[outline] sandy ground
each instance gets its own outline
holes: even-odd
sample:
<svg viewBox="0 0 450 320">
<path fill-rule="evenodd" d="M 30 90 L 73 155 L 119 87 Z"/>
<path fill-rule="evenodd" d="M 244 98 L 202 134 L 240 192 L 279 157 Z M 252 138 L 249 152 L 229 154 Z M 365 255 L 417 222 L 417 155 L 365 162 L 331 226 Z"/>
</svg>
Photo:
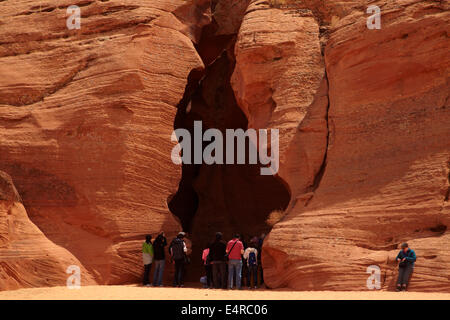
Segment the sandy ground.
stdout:
<svg viewBox="0 0 450 320">
<path fill-rule="evenodd" d="M 450 293 L 393 292 L 381 291 L 352 291 L 347 292 L 325 291 L 300 291 L 278 290 L 244 290 L 238 291 L 198 289 L 194 288 L 157 288 L 128 285 L 130 286 L 88 286 L 77 289 L 69 289 L 65 287 L 40 288 L 24 289 L 0 292 L 0 300 L 52 300 L 56 299 L 63 300 L 71 299 L 78 300 L 106 300 L 110 299 L 117 300 L 181 300 L 185 299 L 194 300 L 232 300 L 236 299 L 251 300 L 357 300 L 361 299 L 366 300 L 392 299 L 395 300 L 418 300 L 450 300 Z"/>
</svg>

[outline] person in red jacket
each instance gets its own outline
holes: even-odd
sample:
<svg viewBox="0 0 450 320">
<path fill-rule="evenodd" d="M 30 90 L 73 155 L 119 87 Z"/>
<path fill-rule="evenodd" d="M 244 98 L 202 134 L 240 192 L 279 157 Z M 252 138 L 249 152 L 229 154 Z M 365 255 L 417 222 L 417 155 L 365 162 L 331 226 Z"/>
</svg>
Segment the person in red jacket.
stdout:
<svg viewBox="0 0 450 320">
<path fill-rule="evenodd" d="M 228 242 L 226 250 L 227 255 L 229 260 L 228 263 L 228 288 L 233 290 L 233 280 L 235 277 L 236 283 L 236 287 L 241 290 L 241 284 L 242 262 L 242 255 L 244 252 L 244 248 L 243 243 L 238 239 L 240 238 L 239 234 L 236 234 L 233 239 Z"/>
</svg>

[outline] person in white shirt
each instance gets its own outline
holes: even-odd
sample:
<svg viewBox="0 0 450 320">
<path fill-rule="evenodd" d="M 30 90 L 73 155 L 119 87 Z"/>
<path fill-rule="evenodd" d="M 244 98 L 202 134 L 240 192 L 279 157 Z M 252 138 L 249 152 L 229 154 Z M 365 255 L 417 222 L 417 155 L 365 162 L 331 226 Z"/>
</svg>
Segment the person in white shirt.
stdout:
<svg viewBox="0 0 450 320">
<path fill-rule="evenodd" d="M 258 264 L 258 250 L 256 249 L 254 244 L 251 244 L 244 252 L 243 256 L 246 261 L 247 261 L 248 270 L 247 283 L 248 288 L 254 287 L 256 290 L 258 282 L 257 278 Z M 251 280 L 253 280 L 253 286 L 251 286 Z"/>
</svg>

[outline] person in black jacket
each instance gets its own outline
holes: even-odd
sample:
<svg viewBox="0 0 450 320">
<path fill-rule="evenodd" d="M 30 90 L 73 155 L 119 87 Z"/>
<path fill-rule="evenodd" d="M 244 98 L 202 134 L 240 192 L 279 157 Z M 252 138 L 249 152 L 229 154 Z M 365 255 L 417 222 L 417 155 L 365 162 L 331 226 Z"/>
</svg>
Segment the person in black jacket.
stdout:
<svg viewBox="0 0 450 320">
<path fill-rule="evenodd" d="M 165 265 L 165 248 L 167 245 L 167 240 L 163 231 L 162 230 L 153 243 L 154 255 L 154 264 L 155 268 L 154 269 L 153 286 L 162 286 L 162 281 Z"/>
<path fill-rule="evenodd" d="M 222 233 L 218 232 L 217 231 L 215 241 L 210 245 L 210 249 L 209 253 L 212 266 L 213 278 L 213 282 L 216 289 L 222 288 L 226 289 L 227 284 L 226 265 L 226 243 L 222 240 L 223 236 Z"/>
<path fill-rule="evenodd" d="M 169 251 L 171 255 L 172 262 L 175 264 L 175 269 L 173 287 L 183 287 L 184 285 L 183 281 L 184 273 L 184 269 L 187 256 L 186 257 L 187 252 L 187 248 L 185 243 L 183 239 L 185 236 L 185 232 L 180 232 L 175 239 L 173 239 L 169 247 Z"/>
</svg>

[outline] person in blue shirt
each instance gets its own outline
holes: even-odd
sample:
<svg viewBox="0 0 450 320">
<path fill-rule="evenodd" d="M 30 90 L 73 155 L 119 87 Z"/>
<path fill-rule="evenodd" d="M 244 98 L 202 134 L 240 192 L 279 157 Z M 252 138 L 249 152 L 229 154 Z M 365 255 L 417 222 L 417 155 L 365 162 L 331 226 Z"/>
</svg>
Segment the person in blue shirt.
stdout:
<svg viewBox="0 0 450 320">
<path fill-rule="evenodd" d="M 396 291 L 406 291 L 409 281 L 411 275 L 413 270 L 416 259 L 416 255 L 414 251 L 408 247 L 408 243 L 404 243 L 401 245 L 401 249 L 397 256 L 396 261 L 399 262 L 399 271 Z"/>
</svg>

